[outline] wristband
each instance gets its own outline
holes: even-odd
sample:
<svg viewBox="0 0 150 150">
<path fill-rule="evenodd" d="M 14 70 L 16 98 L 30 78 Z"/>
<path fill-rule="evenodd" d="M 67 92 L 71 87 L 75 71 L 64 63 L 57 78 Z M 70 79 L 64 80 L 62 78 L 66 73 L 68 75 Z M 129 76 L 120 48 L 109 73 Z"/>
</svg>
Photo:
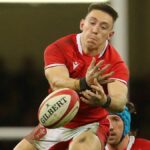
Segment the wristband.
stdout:
<svg viewBox="0 0 150 150">
<path fill-rule="evenodd" d="M 109 96 L 107 96 L 107 100 L 106 101 L 102 106 L 104 108 L 108 108 L 110 106 L 111 102 L 111 97 Z"/>
<path fill-rule="evenodd" d="M 80 91 L 83 91 L 89 89 L 87 90 L 91 90 L 91 89 L 88 85 L 85 78 L 81 78 L 79 82 L 80 82 Z"/>
</svg>

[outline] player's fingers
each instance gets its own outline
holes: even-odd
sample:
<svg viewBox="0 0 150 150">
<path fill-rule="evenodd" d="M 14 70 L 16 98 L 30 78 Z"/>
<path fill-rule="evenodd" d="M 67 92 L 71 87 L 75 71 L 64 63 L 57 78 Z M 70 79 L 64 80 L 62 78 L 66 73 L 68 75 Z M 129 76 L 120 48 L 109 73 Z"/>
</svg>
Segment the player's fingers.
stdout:
<svg viewBox="0 0 150 150">
<path fill-rule="evenodd" d="M 91 70 L 95 65 L 96 61 L 95 57 L 93 57 L 91 62 L 88 68 L 88 70 Z"/>
<path fill-rule="evenodd" d="M 94 72 L 98 71 L 101 65 L 103 64 L 104 60 L 101 60 L 94 66 L 93 71 Z"/>
<path fill-rule="evenodd" d="M 115 81 L 115 79 L 109 79 L 101 81 L 102 86 L 104 84 L 106 84 L 111 83 Z"/>
<path fill-rule="evenodd" d="M 79 97 L 81 98 L 79 99 L 87 104 L 90 104 L 90 101 L 87 99 L 83 97 Z"/>
<path fill-rule="evenodd" d="M 94 75 L 95 78 L 100 78 L 105 71 L 109 68 L 110 64 L 107 64 L 106 66 L 99 70 L 98 68 L 99 71 L 95 72 Z"/>
<path fill-rule="evenodd" d="M 106 80 L 114 74 L 114 72 L 113 71 L 109 73 L 102 76 L 100 75 L 98 76 L 98 80 L 100 83 L 104 81 L 105 80 Z"/>
<path fill-rule="evenodd" d="M 91 88 L 97 92 L 99 93 L 97 94 L 103 95 L 104 93 L 104 91 L 102 87 L 101 86 L 91 85 Z"/>
<path fill-rule="evenodd" d="M 107 64 L 106 66 L 101 69 L 100 70 L 99 72 L 98 70 L 98 76 L 103 74 L 110 66 L 110 64 Z"/>
<path fill-rule="evenodd" d="M 94 85 L 101 86 L 100 83 L 99 83 L 97 78 L 94 78 Z"/>
<path fill-rule="evenodd" d="M 92 96 L 88 93 L 90 93 L 89 90 L 85 90 L 87 91 L 83 91 L 82 94 L 85 98 L 90 99 L 91 97 Z"/>
<path fill-rule="evenodd" d="M 110 77 L 114 74 L 114 71 L 111 71 L 111 72 L 102 76 L 103 79 L 106 79 Z"/>
</svg>

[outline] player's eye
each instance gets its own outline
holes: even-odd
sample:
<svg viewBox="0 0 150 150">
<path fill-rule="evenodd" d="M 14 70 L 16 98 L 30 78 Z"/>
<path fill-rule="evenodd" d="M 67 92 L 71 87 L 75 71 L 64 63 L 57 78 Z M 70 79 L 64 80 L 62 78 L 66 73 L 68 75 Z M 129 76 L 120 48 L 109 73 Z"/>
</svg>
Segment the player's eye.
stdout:
<svg viewBox="0 0 150 150">
<path fill-rule="evenodd" d="M 105 30 L 109 28 L 107 27 L 109 26 L 103 25 L 102 24 L 101 29 Z"/>
<path fill-rule="evenodd" d="M 92 25 L 93 25 L 97 24 L 93 21 L 90 21 L 91 26 Z"/>
</svg>

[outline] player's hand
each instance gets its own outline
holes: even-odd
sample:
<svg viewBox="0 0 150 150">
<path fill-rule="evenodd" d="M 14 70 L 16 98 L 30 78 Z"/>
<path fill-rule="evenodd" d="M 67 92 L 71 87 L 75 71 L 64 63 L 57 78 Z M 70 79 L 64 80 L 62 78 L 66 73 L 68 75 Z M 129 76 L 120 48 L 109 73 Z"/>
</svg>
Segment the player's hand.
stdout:
<svg viewBox="0 0 150 150">
<path fill-rule="evenodd" d="M 108 64 L 104 67 L 101 69 L 100 68 L 104 61 L 104 60 L 99 61 L 96 65 L 96 59 L 93 57 L 92 61 L 90 65 L 87 70 L 86 75 L 86 81 L 89 86 L 92 86 L 90 85 L 94 84 L 94 79 L 96 78 L 101 85 L 104 84 L 106 84 L 114 81 L 113 79 L 109 79 L 110 75 L 111 77 L 114 72 L 111 72 L 107 74 L 103 75 L 105 72 L 110 66 L 110 64 Z"/>
<path fill-rule="evenodd" d="M 103 88 L 95 78 L 94 83 L 94 85 L 91 85 L 92 90 L 88 90 L 81 92 L 82 95 L 84 95 L 80 97 L 81 100 L 86 103 L 93 106 L 101 106 L 107 101 L 107 97 L 103 89 Z"/>
</svg>

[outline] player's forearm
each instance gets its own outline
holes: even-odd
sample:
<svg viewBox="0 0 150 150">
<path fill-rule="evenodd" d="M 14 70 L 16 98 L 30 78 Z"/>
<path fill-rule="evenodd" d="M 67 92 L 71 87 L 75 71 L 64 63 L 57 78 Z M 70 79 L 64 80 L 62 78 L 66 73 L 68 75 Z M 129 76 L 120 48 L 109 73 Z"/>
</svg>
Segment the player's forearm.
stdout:
<svg viewBox="0 0 150 150">
<path fill-rule="evenodd" d="M 51 86 L 52 90 L 56 90 L 62 88 L 68 88 L 78 91 L 80 90 L 80 80 L 71 78 L 60 78 L 58 79 L 59 78 L 55 79 L 54 80 L 49 82 Z"/>
<path fill-rule="evenodd" d="M 19 142 L 13 150 L 36 150 L 36 148 L 29 142 L 25 139 L 23 139 L 23 140 Z"/>
<path fill-rule="evenodd" d="M 68 69 L 64 66 L 59 66 L 55 67 L 52 67 L 45 70 L 45 75 L 53 91 L 54 90 L 55 90 L 63 88 L 69 88 L 77 91 L 80 90 L 80 81 L 79 79 L 75 79 L 71 78 L 70 77 Z"/>
<path fill-rule="evenodd" d="M 123 83 L 119 81 L 115 81 L 115 82 L 108 84 L 108 93 L 111 98 L 111 102 L 109 108 L 111 111 L 118 112 L 123 110 L 127 102 L 127 96 L 128 90 L 127 86 Z"/>
<path fill-rule="evenodd" d="M 119 96 L 111 96 L 111 103 L 108 109 L 111 111 L 115 112 L 119 112 L 123 111 L 124 108 L 127 102 L 127 97 L 125 96 L 121 96 L 117 95 Z"/>
</svg>

